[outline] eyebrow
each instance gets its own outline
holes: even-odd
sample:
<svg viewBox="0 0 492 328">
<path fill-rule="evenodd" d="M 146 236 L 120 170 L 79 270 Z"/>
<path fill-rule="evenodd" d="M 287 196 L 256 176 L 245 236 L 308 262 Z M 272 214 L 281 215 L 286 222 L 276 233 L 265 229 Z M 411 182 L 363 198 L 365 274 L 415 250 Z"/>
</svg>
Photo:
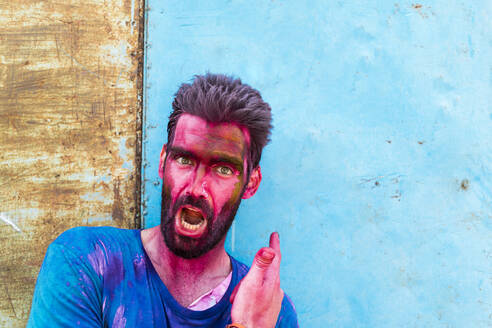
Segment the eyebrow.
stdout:
<svg viewBox="0 0 492 328">
<path fill-rule="evenodd" d="M 232 165 L 238 170 L 242 172 L 243 170 L 243 161 L 237 157 L 228 154 L 223 152 L 213 152 L 210 161 L 212 163 L 227 163 Z M 181 155 L 196 159 L 199 157 L 194 152 L 178 147 L 173 146 L 169 149 L 169 153 L 173 155 Z"/>
<path fill-rule="evenodd" d="M 176 155 L 184 155 L 188 157 L 195 158 L 197 158 L 197 156 L 192 152 L 184 149 L 180 147 L 170 147 L 169 152 L 169 154 Z"/>
<path fill-rule="evenodd" d="M 218 153 L 213 153 L 211 160 L 212 163 L 228 163 L 232 165 L 238 170 L 242 172 L 243 168 L 243 162 L 239 158 L 225 154 L 221 152 L 216 152 Z"/>
</svg>

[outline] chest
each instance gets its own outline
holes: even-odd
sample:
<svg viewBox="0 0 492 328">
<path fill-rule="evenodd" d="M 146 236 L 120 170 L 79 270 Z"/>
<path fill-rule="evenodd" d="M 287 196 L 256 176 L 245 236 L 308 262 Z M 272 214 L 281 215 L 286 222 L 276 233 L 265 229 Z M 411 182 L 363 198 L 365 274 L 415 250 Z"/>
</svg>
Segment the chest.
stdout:
<svg viewBox="0 0 492 328">
<path fill-rule="evenodd" d="M 190 277 L 187 279 L 174 280 L 170 279 L 162 279 L 172 297 L 183 307 L 187 307 L 191 304 L 201 296 L 206 293 L 213 289 L 223 281 L 224 277 L 220 277 L 213 279 L 194 279 Z"/>
<path fill-rule="evenodd" d="M 215 305 L 213 311 L 204 311 L 200 313 L 186 308 L 187 303 L 193 303 L 195 295 L 201 293 L 200 289 L 194 289 L 194 294 L 184 288 L 173 290 L 174 295 L 156 276 L 129 283 L 132 279 L 119 285 L 113 290 L 105 289 L 102 300 L 103 308 L 103 323 L 109 327 L 223 327 L 230 322 L 230 310 L 231 306 L 229 302 L 221 302 Z"/>
</svg>

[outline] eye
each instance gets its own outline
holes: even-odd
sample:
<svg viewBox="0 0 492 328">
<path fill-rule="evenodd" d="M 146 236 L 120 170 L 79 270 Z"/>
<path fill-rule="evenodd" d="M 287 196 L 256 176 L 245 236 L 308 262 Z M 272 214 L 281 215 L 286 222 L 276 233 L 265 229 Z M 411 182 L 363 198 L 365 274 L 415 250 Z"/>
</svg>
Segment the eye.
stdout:
<svg viewBox="0 0 492 328">
<path fill-rule="evenodd" d="M 222 175 L 227 176 L 233 175 L 233 170 L 230 168 L 226 166 L 218 166 L 216 169 L 217 172 Z"/>
<path fill-rule="evenodd" d="M 191 159 L 183 156 L 180 156 L 176 158 L 176 160 L 179 164 L 184 165 L 192 165 L 193 163 Z"/>
</svg>

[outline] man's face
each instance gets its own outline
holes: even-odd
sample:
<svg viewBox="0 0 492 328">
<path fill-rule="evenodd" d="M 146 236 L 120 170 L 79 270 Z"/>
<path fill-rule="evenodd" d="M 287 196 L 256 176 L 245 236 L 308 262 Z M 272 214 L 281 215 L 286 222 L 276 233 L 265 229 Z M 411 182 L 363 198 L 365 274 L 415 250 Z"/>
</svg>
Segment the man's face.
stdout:
<svg viewBox="0 0 492 328">
<path fill-rule="evenodd" d="M 179 256 L 186 258 L 195 258 L 204 254 L 218 244 L 224 237 L 232 223 L 245 189 L 249 138 L 249 134 L 247 130 L 232 123 L 212 124 L 194 115 L 184 114 L 178 120 L 173 141 L 166 149 L 163 177 L 164 181 L 162 195 L 161 228 L 166 244 L 170 250 Z"/>
</svg>

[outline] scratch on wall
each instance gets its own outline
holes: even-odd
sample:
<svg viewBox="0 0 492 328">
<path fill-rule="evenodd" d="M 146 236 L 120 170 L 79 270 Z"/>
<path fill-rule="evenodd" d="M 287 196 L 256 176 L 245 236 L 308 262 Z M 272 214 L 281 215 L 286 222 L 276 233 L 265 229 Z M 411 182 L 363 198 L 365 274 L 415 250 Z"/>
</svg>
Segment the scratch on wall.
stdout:
<svg viewBox="0 0 492 328">
<path fill-rule="evenodd" d="M 18 232 L 22 232 L 20 228 L 8 218 L 5 214 L 1 213 L 0 214 L 0 220 L 11 226 L 14 230 Z"/>
</svg>

